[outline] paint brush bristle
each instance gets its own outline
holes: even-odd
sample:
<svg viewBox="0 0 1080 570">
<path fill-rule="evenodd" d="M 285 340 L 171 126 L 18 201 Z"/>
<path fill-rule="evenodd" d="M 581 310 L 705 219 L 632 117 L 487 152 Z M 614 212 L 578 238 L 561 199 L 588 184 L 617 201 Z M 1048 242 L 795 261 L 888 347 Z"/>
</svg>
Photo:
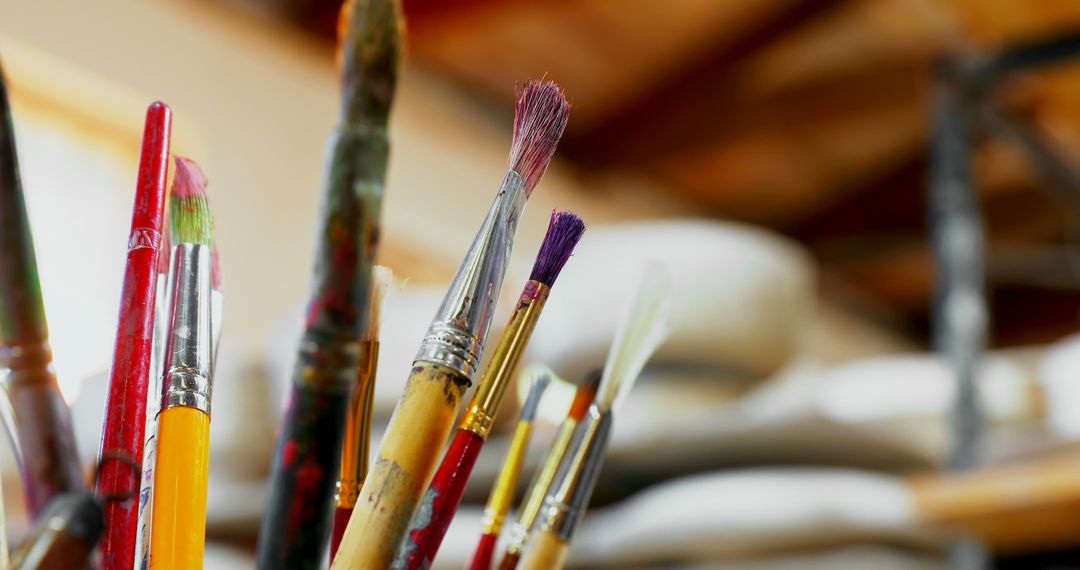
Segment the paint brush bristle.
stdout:
<svg viewBox="0 0 1080 570">
<path fill-rule="evenodd" d="M 538 377 L 534 380 L 527 396 L 520 415 L 520 421 L 526 421 L 530 422 L 534 420 L 542 396 L 551 381 L 551 377 L 545 374 Z"/>
<path fill-rule="evenodd" d="M 394 274 L 389 267 L 378 265 L 373 268 L 373 279 L 368 321 L 362 340 L 374 341 L 379 339 L 381 323 L 381 314 L 386 294 L 393 282 Z"/>
<path fill-rule="evenodd" d="M 533 80 L 526 83 L 517 101 L 510 158 L 510 168 L 523 178 L 526 195 L 530 195 L 545 173 L 567 124 L 570 108 L 570 104 L 562 90 L 556 83 Z"/>
<path fill-rule="evenodd" d="M 667 319 L 670 301 L 670 285 L 665 268 L 658 263 L 650 263 L 645 266 L 642 282 L 616 334 L 606 362 L 596 398 L 596 404 L 603 411 L 611 410 L 629 391 L 649 359 L 667 336 Z"/>
<path fill-rule="evenodd" d="M 563 212 L 553 211 L 549 223 L 548 229 L 543 241 L 536 259 L 529 279 L 542 283 L 550 288 L 559 275 L 585 231 L 585 224 L 577 215 L 571 212 Z"/>
<path fill-rule="evenodd" d="M 580 422 L 584 417 L 588 409 L 594 401 L 602 375 L 601 371 L 597 370 L 589 374 L 585 381 L 577 390 L 569 411 L 568 416 L 572 419 Z"/>
<path fill-rule="evenodd" d="M 170 201 L 171 230 L 174 244 L 190 243 L 208 245 L 213 245 L 214 235 L 214 221 L 206 193 L 207 181 L 196 163 L 188 158 L 175 157 L 176 171 Z"/>
</svg>

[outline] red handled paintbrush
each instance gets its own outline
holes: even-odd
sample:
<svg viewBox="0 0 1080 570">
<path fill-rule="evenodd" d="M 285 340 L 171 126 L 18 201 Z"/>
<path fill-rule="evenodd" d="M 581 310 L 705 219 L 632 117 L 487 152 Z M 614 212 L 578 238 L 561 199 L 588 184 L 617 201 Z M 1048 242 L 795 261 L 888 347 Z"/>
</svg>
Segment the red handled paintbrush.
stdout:
<svg viewBox="0 0 1080 570">
<path fill-rule="evenodd" d="M 585 230 L 584 223 L 574 214 L 567 212 L 553 212 L 548 229 L 531 273 L 509 323 L 500 340 L 445 456 L 411 522 L 410 529 L 393 565 L 396 570 L 426 568 L 430 566 L 460 502 L 465 486 L 481 449 L 488 435 L 508 384 L 522 356 L 554 283 Z"/>
</svg>

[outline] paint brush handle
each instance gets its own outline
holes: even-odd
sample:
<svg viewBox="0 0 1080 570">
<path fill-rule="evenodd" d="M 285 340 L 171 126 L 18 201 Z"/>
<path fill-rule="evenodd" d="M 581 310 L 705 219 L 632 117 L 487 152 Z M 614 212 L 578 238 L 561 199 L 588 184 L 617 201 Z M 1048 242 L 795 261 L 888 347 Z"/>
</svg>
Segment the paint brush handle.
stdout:
<svg viewBox="0 0 1080 570">
<path fill-rule="evenodd" d="M 273 460 L 274 465 L 261 532 L 276 540 L 259 542 L 258 567 L 268 569 L 316 569 L 319 562 L 307 553 L 323 551 L 330 532 L 328 516 L 313 516 L 321 509 L 332 506 L 334 485 L 341 454 L 341 444 L 349 396 L 336 388 L 302 385 L 293 383 Z"/>
<path fill-rule="evenodd" d="M 480 540 L 468 569 L 469 570 L 492 570 L 495 549 L 498 537 L 497 535 L 489 534 L 485 534 L 481 535 Z"/>
<path fill-rule="evenodd" d="M 561 570 L 565 565 L 569 547 L 568 543 L 560 540 L 554 532 L 545 530 L 539 533 L 531 540 L 519 565 L 520 570 Z"/>
<path fill-rule="evenodd" d="M 459 428 L 419 507 L 413 517 L 408 534 L 398 553 L 393 568 L 397 570 L 416 570 L 429 568 L 437 552 L 460 503 L 466 485 L 485 440 L 471 431 Z"/>
<path fill-rule="evenodd" d="M 408 528 L 409 523 L 435 470 L 445 442 L 453 428 L 462 395 L 470 384 L 470 380 L 457 371 L 442 365 L 419 361 L 414 365 L 402 396 L 391 419 L 374 463 L 362 487 L 359 500 L 343 536 L 339 550 L 330 567 L 334 570 L 382 570 L 390 567 Z"/>
</svg>

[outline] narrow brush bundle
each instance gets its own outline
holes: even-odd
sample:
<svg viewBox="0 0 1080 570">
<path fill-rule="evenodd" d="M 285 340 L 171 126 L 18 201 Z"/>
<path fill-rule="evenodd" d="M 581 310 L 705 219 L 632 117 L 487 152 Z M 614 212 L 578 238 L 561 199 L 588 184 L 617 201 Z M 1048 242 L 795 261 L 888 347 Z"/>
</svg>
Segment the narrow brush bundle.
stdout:
<svg viewBox="0 0 1080 570">
<path fill-rule="evenodd" d="M 460 502 L 467 481 L 481 449 L 489 434 L 506 389 L 519 363 L 553 286 L 585 230 L 584 223 L 574 214 L 567 212 L 553 212 L 531 274 L 520 296 L 512 317 L 500 340 L 445 456 L 411 523 L 409 531 L 393 565 L 396 570 L 429 568 Z"/>
<path fill-rule="evenodd" d="M 663 267 L 651 265 L 646 267 L 643 282 L 622 324 L 617 332 L 606 362 L 596 400 L 590 407 L 572 457 L 561 475 L 560 480 L 545 499 L 537 534 L 530 541 L 521 562 L 522 570 L 558 570 L 564 566 L 570 541 L 587 505 L 598 478 L 611 428 L 614 408 L 624 399 L 646 363 L 667 335 L 666 323 L 669 300 L 669 284 Z"/>
<path fill-rule="evenodd" d="M 374 467 L 363 485 L 358 508 L 353 513 L 332 564 L 332 569 L 389 569 L 424 492 L 430 482 L 444 444 L 450 434 L 462 395 L 470 385 L 487 339 L 490 321 L 506 270 L 517 226 L 526 201 L 546 170 L 568 120 L 569 104 L 558 85 L 533 81 L 526 84 L 517 103 L 509 168 L 493 203 L 422 342 L 402 396 L 382 440 Z"/>
<path fill-rule="evenodd" d="M 517 521 L 512 529 L 508 546 L 499 566 L 499 570 L 515 570 L 522 553 L 548 493 L 566 457 L 576 430 L 592 404 L 601 378 L 600 371 L 591 374 L 577 390 L 566 417 L 560 425 L 552 445 L 541 467 L 530 486 Z"/>
</svg>

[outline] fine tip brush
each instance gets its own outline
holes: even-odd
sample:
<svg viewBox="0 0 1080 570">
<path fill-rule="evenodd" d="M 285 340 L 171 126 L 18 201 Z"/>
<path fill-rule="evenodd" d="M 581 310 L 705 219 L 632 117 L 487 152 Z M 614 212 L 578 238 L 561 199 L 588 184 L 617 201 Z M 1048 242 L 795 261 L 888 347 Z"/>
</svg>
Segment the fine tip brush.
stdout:
<svg viewBox="0 0 1080 570">
<path fill-rule="evenodd" d="M 531 272 L 507 327 L 495 347 L 493 356 L 483 374 L 456 433 L 411 523 L 409 531 L 399 551 L 393 567 L 397 570 L 409 570 L 430 567 L 461 500 L 466 484 L 481 450 L 488 436 L 508 385 L 522 357 L 552 288 L 585 230 L 583 221 L 573 213 L 554 211 L 551 216 L 548 228 Z"/>
<path fill-rule="evenodd" d="M 356 383 L 346 418 L 344 439 L 342 446 L 340 471 L 335 500 L 336 504 L 331 535 L 331 558 L 335 554 L 346 526 L 359 496 L 360 487 L 367 475 L 369 458 L 372 412 L 380 342 L 381 315 L 385 297 L 393 281 L 393 271 L 386 266 L 376 266 L 374 270 L 374 282 L 371 290 L 370 309 L 366 330 L 360 337 L 360 360 L 356 372 Z"/>
<path fill-rule="evenodd" d="M 483 513 L 483 531 L 479 542 L 468 570 L 491 570 L 493 562 L 495 548 L 506 516 L 510 508 L 527 452 L 539 403 L 551 380 L 550 374 L 542 374 L 534 380 L 522 408 L 519 419 L 512 436 L 509 449 Z"/>
<path fill-rule="evenodd" d="M 516 228 L 527 200 L 546 170 L 567 123 L 570 106 L 560 87 L 551 82 L 529 81 L 524 87 L 516 105 L 509 167 L 493 203 L 420 346 L 402 396 L 397 405 L 381 443 L 375 463 L 362 488 L 360 501 L 350 520 L 331 568 L 335 570 L 352 569 L 389 569 L 432 475 L 457 415 L 460 399 L 471 383 L 485 344 L 491 319 L 506 270 Z"/>
<path fill-rule="evenodd" d="M 102 566 L 106 570 L 130 570 L 135 562 L 138 531 L 139 495 L 133 492 L 141 487 L 141 469 L 132 467 L 142 459 L 145 442 L 147 403 L 154 372 L 154 355 L 153 338 L 157 320 L 156 307 L 160 259 L 169 257 L 161 251 L 171 126 L 171 110 L 164 104 L 156 101 L 147 110 L 134 204 L 126 255 L 126 264 L 120 303 L 99 461 L 101 465 L 95 491 L 99 496 L 117 497 L 104 503 L 105 531 L 101 547 Z"/>
<path fill-rule="evenodd" d="M 212 267 L 211 251 L 214 241 L 214 219 L 206 194 L 206 179 L 193 161 L 177 157 L 175 182 L 170 201 L 170 221 L 174 246 L 170 301 L 170 314 L 159 419 L 151 517 L 150 559 L 152 567 L 182 570 L 202 568 L 205 543 L 206 508 L 209 467 L 209 433 L 211 406 L 213 344 L 211 318 Z"/>
<path fill-rule="evenodd" d="M 324 181 L 315 264 L 304 327 L 271 469 L 268 496 L 259 533 L 256 567 L 265 570 L 301 570 L 318 568 L 330 535 L 334 504 L 334 490 L 338 477 L 346 419 L 360 357 L 358 340 L 367 326 L 373 263 L 377 252 L 380 219 L 389 147 L 387 127 L 396 87 L 403 41 L 403 17 L 399 0 L 351 0 L 341 9 L 338 59 L 342 84 L 342 102 L 338 125 L 330 142 L 329 159 Z"/>
<path fill-rule="evenodd" d="M 648 264 L 645 269 L 644 278 L 615 337 L 604 367 L 603 375 L 595 401 L 590 407 L 572 458 L 561 474 L 560 480 L 545 500 L 538 532 L 530 541 L 521 562 L 522 570 L 557 570 L 563 567 L 572 536 L 583 515 L 598 479 L 612 423 L 612 410 L 623 401 L 649 359 L 666 337 L 670 287 L 665 269 L 656 264 Z"/>
<path fill-rule="evenodd" d="M 555 479 L 571 445 L 577 427 L 584 418 L 595 397 L 602 375 L 600 370 L 591 373 L 577 390 L 566 417 L 560 425 L 550 450 L 530 486 L 516 523 L 512 527 L 509 543 L 499 567 L 500 570 L 515 570 L 549 490 Z"/>
</svg>

